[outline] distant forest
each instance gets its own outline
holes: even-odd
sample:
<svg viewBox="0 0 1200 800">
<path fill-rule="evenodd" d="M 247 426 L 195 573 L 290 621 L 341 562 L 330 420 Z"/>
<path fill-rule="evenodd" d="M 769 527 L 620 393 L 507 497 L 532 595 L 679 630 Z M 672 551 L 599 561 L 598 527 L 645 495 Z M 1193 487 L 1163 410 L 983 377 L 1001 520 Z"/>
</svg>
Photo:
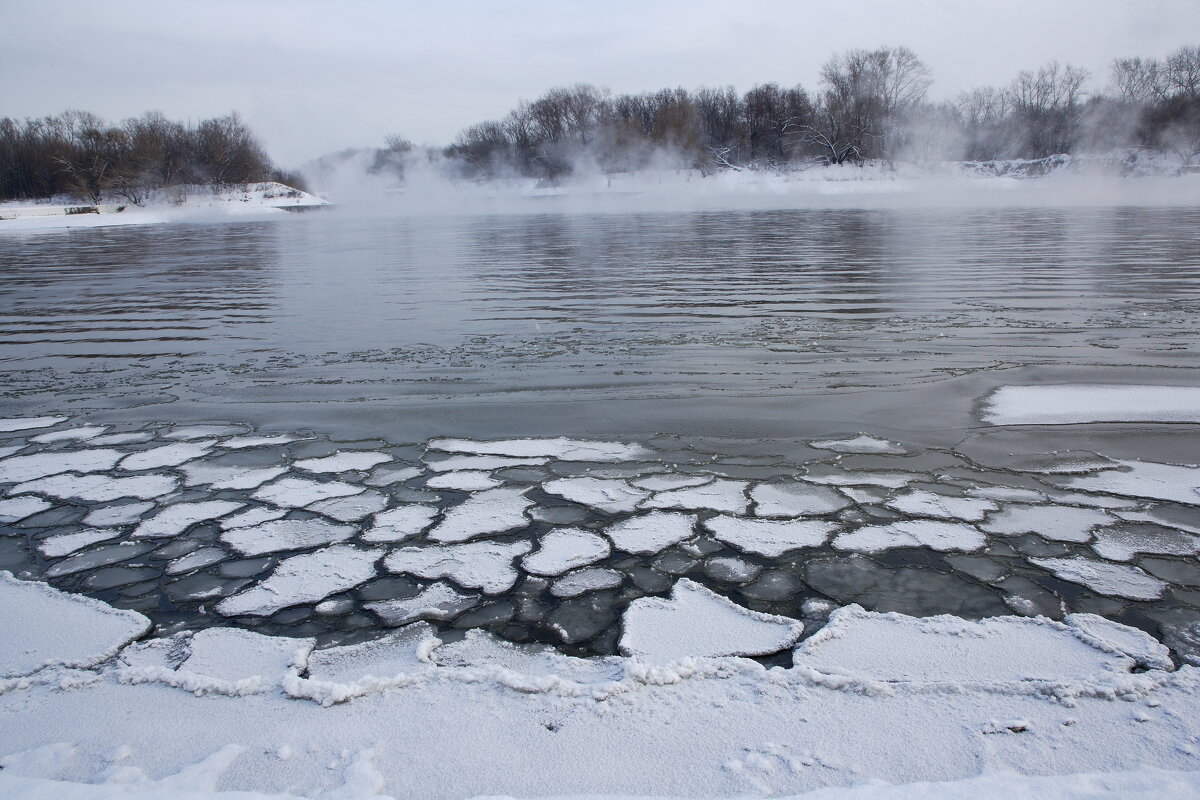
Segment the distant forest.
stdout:
<svg viewBox="0 0 1200 800">
<path fill-rule="evenodd" d="M 646 167 L 663 153 L 678 154 L 686 164 L 706 170 L 798 167 L 811 164 L 840 164 L 870 159 L 918 161 L 1032 159 L 1071 152 L 1102 152 L 1126 146 L 1144 146 L 1175 153 L 1184 164 L 1200 156 L 1200 47 L 1182 47 L 1164 59 L 1126 58 L 1113 61 L 1108 90 L 1089 94 L 1087 70 L 1055 62 L 1018 74 L 1007 87 L 981 87 L 937 104 L 926 99 L 932 77 L 928 68 L 908 47 L 884 47 L 873 50 L 853 50 L 834 55 L 823 66 L 817 91 L 766 83 L 739 95 L 733 88 L 664 89 L 644 94 L 611 96 L 609 91 L 585 84 L 551 90 L 533 102 L 523 102 L 503 119 L 467 127 L 447 151 L 466 175 L 491 176 L 504 173 L 553 178 L 585 161 L 606 172 Z M 377 164 L 408 145 L 394 138 L 376 157 Z"/>
<path fill-rule="evenodd" d="M 448 147 L 424 151 L 453 176 L 476 179 L 517 176 L 554 180 L 580 169 L 615 172 L 658 166 L 698 168 L 706 174 L 722 170 L 787 169 L 878 160 L 926 163 L 1042 158 L 1062 153 L 1105 152 L 1136 145 L 1170 153 L 1183 165 L 1200 159 L 1200 46 L 1182 47 L 1163 59 L 1123 58 L 1112 62 L 1106 90 L 1091 91 L 1088 71 L 1057 61 L 1019 74 L 1005 87 L 981 87 L 937 103 L 927 98 L 932 76 L 926 64 L 906 46 L 848 50 L 825 62 L 816 91 L 767 83 L 740 94 L 730 87 L 615 95 L 589 84 L 551 89 L 535 101 L 522 102 L 503 119 L 470 125 Z M 278 171 L 248 128 L 235 113 L 188 126 L 152 112 L 114 126 L 87 112 L 73 111 L 41 119 L 0 119 L 0 200 L 70 194 L 97 202 L 103 197 L 121 197 L 138 204 L 153 190 L 179 184 L 234 185 L 273 179 L 302 188 L 300 177 Z M 384 147 L 366 151 L 369 172 L 400 176 L 419 154 L 402 136 L 391 136 Z M 322 158 L 317 167 L 334 166 L 365 151 L 352 150 Z"/>
<path fill-rule="evenodd" d="M 168 119 L 160 113 L 150 112 L 115 126 L 88 112 L 69 111 L 56 116 L 23 120 L 0 118 L 0 199 L 28 199 L 67 195 L 98 203 L 107 196 L 140 205 L 153 190 L 187 184 L 226 186 L 273 180 L 296 186 L 300 178 L 277 170 L 256 138 L 236 113 L 190 125 Z"/>
</svg>

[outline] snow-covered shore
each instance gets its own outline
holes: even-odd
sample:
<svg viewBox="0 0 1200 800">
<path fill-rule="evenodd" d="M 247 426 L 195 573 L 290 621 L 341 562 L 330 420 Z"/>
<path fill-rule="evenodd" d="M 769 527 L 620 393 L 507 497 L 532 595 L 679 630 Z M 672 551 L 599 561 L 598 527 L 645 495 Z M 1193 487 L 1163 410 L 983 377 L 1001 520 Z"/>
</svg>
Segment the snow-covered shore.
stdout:
<svg viewBox="0 0 1200 800">
<path fill-rule="evenodd" d="M 194 186 L 172 187 L 157 191 L 141 206 L 111 198 L 104 203 L 96 204 L 62 198 L 50 198 L 45 201 L 0 203 L 0 232 L 48 230 L 70 228 L 157 224 L 178 221 L 218 221 L 226 219 L 267 219 L 284 215 L 290 210 L 310 209 L 328 205 L 321 197 L 278 183 L 267 182 L 226 189 Z"/>
</svg>

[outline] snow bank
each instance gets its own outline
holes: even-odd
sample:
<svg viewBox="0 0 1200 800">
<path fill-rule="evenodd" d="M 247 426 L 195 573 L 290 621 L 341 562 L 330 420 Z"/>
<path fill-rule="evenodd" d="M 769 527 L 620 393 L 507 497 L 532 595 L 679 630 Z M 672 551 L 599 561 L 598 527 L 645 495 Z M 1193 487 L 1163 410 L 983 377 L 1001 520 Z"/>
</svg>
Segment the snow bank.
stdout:
<svg viewBox="0 0 1200 800">
<path fill-rule="evenodd" d="M 997 389 L 984 401 L 983 420 L 995 425 L 1048 424 L 1069 424 L 1111 422 L 1137 422 L 1193 423 L 1200 422 L 1200 388 L 1164 386 L 1094 385 L 1055 385 L 1051 386 L 1004 386 Z"/>
</svg>

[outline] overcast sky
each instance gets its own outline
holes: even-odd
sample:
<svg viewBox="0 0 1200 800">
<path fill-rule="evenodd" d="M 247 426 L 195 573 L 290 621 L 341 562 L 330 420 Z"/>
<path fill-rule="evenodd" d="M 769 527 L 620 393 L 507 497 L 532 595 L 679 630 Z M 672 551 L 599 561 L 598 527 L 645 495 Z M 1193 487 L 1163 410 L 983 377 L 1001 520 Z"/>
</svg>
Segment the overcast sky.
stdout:
<svg viewBox="0 0 1200 800">
<path fill-rule="evenodd" d="M 38 116 L 80 107 L 116 121 L 149 109 L 192 120 L 237 110 L 249 121 L 275 159 L 287 167 L 346 146 L 378 145 L 392 131 L 423 144 L 448 144 L 466 124 L 502 116 L 521 98 L 532 99 L 549 87 L 586 81 L 620 92 L 731 84 L 742 92 L 760 81 L 816 88 L 820 66 L 832 52 L 846 48 L 901 44 L 912 47 L 933 71 L 935 99 L 982 84 L 1006 84 L 1016 72 L 1055 58 L 1091 69 L 1095 88 L 1103 87 L 1111 58 L 1127 55 L 1161 56 L 1183 44 L 1200 44 L 1199 0 L 852 0 L 842 3 L 777 0 L 604 0 L 503 0 L 460 2 L 369 2 L 362 0 L 0 0 L 0 116 Z"/>
</svg>

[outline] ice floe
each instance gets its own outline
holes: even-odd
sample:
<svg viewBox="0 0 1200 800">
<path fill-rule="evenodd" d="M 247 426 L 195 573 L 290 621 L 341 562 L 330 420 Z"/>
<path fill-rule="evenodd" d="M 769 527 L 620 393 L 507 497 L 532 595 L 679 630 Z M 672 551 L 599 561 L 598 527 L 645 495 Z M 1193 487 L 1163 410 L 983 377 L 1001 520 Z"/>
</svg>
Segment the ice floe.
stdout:
<svg viewBox="0 0 1200 800">
<path fill-rule="evenodd" d="M 280 519 L 290 512 L 286 509 L 281 509 L 265 507 L 256 507 L 223 519 L 218 523 L 223 530 L 248 527 L 275 520 Z"/>
<path fill-rule="evenodd" d="M 1200 505 L 1200 467 L 1175 465 L 1141 461 L 1120 461 L 1120 468 L 1068 479 L 1065 484 L 1068 488 L 1129 496 L 1172 501 L 1192 505 Z"/>
<path fill-rule="evenodd" d="M 636 554 L 652 554 L 692 537 L 695 532 L 696 516 L 675 512 L 655 511 L 625 519 L 607 527 L 603 532 L 620 551 Z"/>
<path fill-rule="evenodd" d="M 149 631 L 151 621 L 136 612 L 117 609 L 91 598 L 61 593 L 43 583 L 18 580 L 9 573 L 0 571 L 0 643 L 0 678 L 28 675 L 48 666 L 90 667 L 114 656 L 122 646 Z"/>
<path fill-rule="evenodd" d="M 242 490 L 255 488 L 288 472 L 288 468 L 283 466 L 258 468 L 214 465 L 199 462 L 184 464 L 178 469 L 185 475 L 185 485 L 191 486 L 206 485 L 218 490 L 223 489 L 238 489 Z"/>
<path fill-rule="evenodd" d="M 631 602 L 623 617 L 623 632 L 619 645 L 622 653 L 647 661 L 668 662 L 690 657 L 746 656 L 768 655 L 790 647 L 803 635 L 804 624 L 799 620 L 756 612 L 738 605 L 686 578 L 675 583 L 670 598 L 641 598 Z"/>
<path fill-rule="evenodd" d="M 977 529 L 966 524 L 926 520 L 902 520 L 884 525 L 866 526 L 838 535 L 831 543 L 835 549 L 867 553 L 874 553 L 902 547 L 926 547 L 939 551 L 972 551 L 984 548 L 987 538 Z"/>
<path fill-rule="evenodd" d="M 418 535 L 432 524 L 439 512 L 437 506 L 417 504 L 408 504 L 376 514 L 373 519 L 373 525 L 360 535 L 363 540 L 373 542 L 389 542 L 400 541 Z"/>
<path fill-rule="evenodd" d="M 11 497 L 0 501 L 0 522 L 12 522 L 19 521 L 52 507 L 52 504 L 41 498 L 31 495 Z"/>
<path fill-rule="evenodd" d="M 876 472 L 847 470 L 843 472 L 825 473 L 817 473 L 811 472 L 803 476 L 803 480 L 810 483 L 843 487 L 850 486 L 870 486 L 897 489 L 903 488 L 913 481 L 920 480 L 924 477 L 914 473 L 888 472 Z"/>
<path fill-rule="evenodd" d="M 57 451 L 13 456 L 0 460 L 0 483 L 32 481 L 49 476 L 68 472 L 81 473 L 97 472 L 113 468 L 123 455 L 119 451 L 110 449 L 87 449 L 72 451 Z"/>
<path fill-rule="evenodd" d="M 1090 540 L 1093 528 L 1111 524 L 1116 521 L 1112 516 L 1100 510 L 1067 506 L 1010 504 L 989 517 L 980 527 L 986 532 L 1006 536 L 1034 533 L 1051 540 L 1082 543 Z"/>
<path fill-rule="evenodd" d="M 242 426 L 234 425 L 208 424 L 197 424 L 177 427 L 163 434 L 163 438 L 182 441 L 190 441 L 201 439 L 229 436 L 242 432 Z"/>
<path fill-rule="evenodd" d="M 747 510 L 750 502 L 745 494 L 749 484 L 745 481 L 727 480 L 715 480 L 709 483 L 697 487 L 683 488 L 659 492 L 641 504 L 642 508 L 667 508 L 695 510 L 710 510 L 735 514 L 744 514 Z"/>
<path fill-rule="evenodd" d="M 840 511 L 850 506 L 852 502 L 840 493 L 825 486 L 796 482 L 759 484 L 750 491 L 750 498 L 755 502 L 755 515 L 763 517 L 790 517 L 824 515 Z"/>
<path fill-rule="evenodd" d="M 487 472 L 470 470 L 445 472 L 431 477 L 426 481 L 427 488 L 463 491 L 478 491 L 498 487 L 502 482 L 491 477 Z"/>
<path fill-rule="evenodd" d="M 1138 666 L 1148 669 L 1173 670 L 1174 666 L 1168 648 L 1145 631 L 1090 613 L 1076 613 L 1066 615 L 1063 621 L 1082 639 L 1093 646 L 1109 652 L 1125 655 L 1134 660 Z"/>
<path fill-rule="evenodd" d="M 157 447 L 131 454 L 121 460 L 120 467 L 128 471 L 138 471 L 175 466 L 209 455 L 216 440 L 204 440 L 195 442 L 185 442 Z"/>
<path fill-rule="evenodd" d="M 488 456 L 451 456 L 439 459 L 426 459 L 426 463 L 429 469 L 435 472 L 458 471 L 485 471 L 490 472 L 499 469 L 520 466 L 539 466 L 547 464 L 549 459 L 545 457 L 520 457 Z"/>
<path fill-rule="evenodd" d="M 911 489 L 896 496 L 884 505 L 903 513 L 918 516 L 963 520 L 972 522 L 982 520 L 988 512 L 996 511 L 998 507 L 996 503 L 987 499 L 967 497 L 953 497 L 919 489 Z"/>
<path fill-rule="evenodd" d="M 1183 531 L 1150 524 L 1131 523 L 1115 525 L 1098 531 L 1091 547 L 1102 558 L 1118 561 L 1129 561 L 1139 554 L 1190 556 L 1200 553 L 1200 536 Z"/>
<path fill-rule="evenodd" d="M 153 434 L 146 432 L 128 432 L 103 435 L 89 440 L 89 445 L 100 446 L 122 445 L 147 442 L 153 439 Z"/>
<path fill-rule="evenodd" d="M 583 505 L 611 514 L 630 512 L 636 509 L 639 503 L 650 496 L 650 492 L 634 487 L 624 480 L 586 477 L 556 479 L 548 481 L 540 486 L 543 491 Z"/>
<path fill-rule="evenodd" d="M 151 502 L 145 501 L 143 502 L 131 502 L 92 509 L 83 519 L 83 524 L 99 527 L 119 526 L 133 523 L 137 521 L 147 512 L 154 508 L 155 504 Z"/>
<path fill-rule="evenodd" d="M 42 555 L 48 558 L 58 558 L 66 556 L 93 544 L 115 538 L 121 533 L 119 529 L 103 528 L 94 528 L 67 534 L 61 534 L 43 539 L 38 542 L 38 548 Z"/>
<path fill-rule="evenodd" d="M 795 666 L 859 679 L 957 684 L 1082 679 L 1115 671 L 1128 672 L 1134 661 L 1117 653 L 1095 647 L 1067 625 L 1042 618 L 996 617 L 973 621 L 947 615 L 919 618 L 892 613 L 869 612 L 854 604 L 834 611 L 826 625 L 798 646 L 792 655 Z"/>
<path fill-rule="evenodd" d="M 381 551 L 360 549 L 349 545 L 338 544 L 314 552 L 297 555 L 281 561 L 269 577 L 240 593 L 224 599 L 216 605 L 217 612 L 226 616 L 252 615 L 265 616 L 287 607 L 304 603 L 314 603 L 338 592 L 352 588 L 368 580 L 375 575 L 375 563 L 382 555 Z"/>
<path fill-rule="evenodd" d="M 220 447 L 228 449 L 244 449 L 283 445 L 299 440 L 303 437 L 285 434 L 277 435 L 252 435 L 236 436 L 220 442 Z"/>
<path fill-rule="evenodd" d="M 549 532 L 540 539 L 537 551 L 525 556 L 521 564 L 525 570 L 533 574 L 545 576 L 556 576 L 573 569 L 590 565 L 607 557 L 611 552 L 611 546 L 607 539 L 592 532 L 576 528 L 557 528 Z"/>
<path fill-rule="evenodd" d="M 288 693 L 295 697 L 303 697 L 328 705 L 380 690 L 394 684 L 403 684 L 407 676 L 434 668 L 429 654 L 441 643 L 429 625 L 417 623 L 371 641 L 315 650 L 307 658 L 307 678 L 289 682 Z"/>
<path fill-rule="evenodd" d="M 365 485 L 379 487 L 390 486 L 396 483 L 407 481 L 422 474 L 422 470 L 418 468 L 409 466 L 402 467 L 398 466 L 376 468 L 369 477 L 364 480 Z"/>
<path fill-rule="evenodd" d="M 982 419 L 994 425 L 1063 424 L 1108 422 L 1166 422 L 1171 423 L 1200 422 L 1200 388 L 1188 387 L 1136 385 L 1080 385 L 1003 386 L 993 392 L 985 402 Z"/>
<path fill-rule="evenodd" d="M 592 567 L 586 567 L 569 573 L 555 580 L 551 588 L 551 594 L 556 597 L 563 598 L 576 597 L 583 594 L 596 591 L 611 589 L 620 586 L 624 579 L 623 574 L 611 569 Z"/>
<path fill-rule="evenodd" d="M 1161 597 L 1166 587 L 1166 583 L 1149 575 L 1138 567 L 1104 562 L 1082 557 L 1064 558 L 1029 558 L 1030 563 L 1048 570 L 1060 579 L 1083 585 L 1099 594 L 1136 600 L 1153 600 Z"/>
<path fill-rule="evenodd" d="M 388 498 L 382 493 L 372 490 L 367 490 L 362 493 L 346 497 L 332 498 L 308 505 L 306 509 L 343 522 L 357 522 L 372 514 L 383 510 L 388 505 Z"/>
<path fill-rule="evenodd" d="M 164 538 L 177 536 L 191 526 L 200 522 L 219 518 L 227 515 L 243 507 L 242 502 L 215 500 L 179 503 L 169 506 L 154 516 L 143 521 L 133 530 L 132 538 Z"/>
<path fill-rule="evenodd" d="M 383 622 L 390 626 L 401 626 L 417 620 L 447 620 L 478 604 L 480 596 L 476 594 L 462 594 L 443 581 L 435 581 L 412 597 L 367 602 L 363 606 L 381 618 Z"/>
<path fill-rule="evenodd" d="M 702 524 L 714 537 L 743 551 L 772 558 L 794 549 L 819 547 L 827 541 L 832 533 L 841 527 L 836 523 L 817 520 L 768 520 L 752 519 L 722 515 L 705 520 Z"/>
<path fill-rule="evenodd" d="M 648 456 L 652 453 L 642 445 L 569 439 L 560 437 L 551 439 L 522 439 L 487 441 L 448 438 L 431 440 L 427 445 L 428 449 L 450 452 L 523 458 L 547 457 L 565 461 L 604 462 L 631 461 Z"/>
<path fill-rule="evenodd" d="M 447 578 L 466 588 L 478 589 L 488 594 L 500 594 L 513 586 L 519 576 L 512 562 L 530 551 L 533 546 L 528 540 L 509 543 L 477 542 L 444 546 L 402 547 L 389 554 L 384 561 L 385 568 L 392 573 L 409 574 L 428 579 Z"/>
<path fill-rule="evenodd" d="M 255 526 L 234 528 L 221 533 L 221 539 L 243 555 L 250 556 L 286 550 L 310 548 L 347 540 L 355 534 L 356 528 L 350 525 L 340 525 L 321 519 L 284 519 L 264 522 Z"/>
<path fill-rule="evenodd" d="M 218 563 L 229 558 L 229 554 L 220 548 L 214 547 L 203 547 L 176 559 L 170 561 L 165 570 L 166 575 L 180 575 Z"/>
<path fill-rule="evenodd" d="M 441 521 L 428 533 L 428 538 L 436 542 L 463 542 L 477 537 L 496 534 L 526 527 L 530 521 L 524 511 L 535 504 L 525 496 L 527 489 L 497 488 L 475 493 L 458 505 L 450 508 L 445 512 Z"/>
<path fill-rule="evenodd" d="M 296 468 L 315 473 L 339 473 L 349 471 L 364 471 L 383 463 L 389 462 L 395 459 L 390 454 L 371 451 L 340 451 L 325 457 L 302 459 L 293 463 Z"/>
<path fill-rule="evenodd" d="M 355 485 L 339 481 L 329 481 L 325 482 L 293 477 L 285 477 L 260 488 L 251 496 L 255 499 L 278 506 L 288 508 L 300 508 L 325 499 L 350 496 L 366 491 L 365 487 Z"/>
<path fill-rule="evenodd" d="M 30 441 L 42 444 L 47 444 L 64 441 L 80 441 L 93 439 L 108 430 L 108 426 L 84 426 L 76 428 L 64 429 L 30 437 Z"/>
<path fill-rule="evenodd" d="M 231 694 L 247 694 L 279 684 L 279 679 L 290 672 L 296 672 L 305 662 L 313 646 L 313 639 L 270 636 L 234 628 L 207 628 L 192 635 L 188 642 L 188 657 L 176 668 L 177 676 L 186 674 L 203 678 L 212 683 L 193 680 L 187 688 L 197 692 L 202 689 Z"/>
<path fill-rule="evenodd" d="M 652 491 L 664 491 L 699 486 L 714 480 L 714 476 L 665 474 L 661 475 L 651 475 L 634 479 L 629 482 L 636 487 Z"/>
<path fill-rule="evenodd" d="M 854 437 L 845 439 L 808 441 L 810 447 L 842 453 L 865 454 L 902 454 L 906 452 L 904 448 L 892 442 L 860 433 Z"/>
<path fill-rule="evenodd" d="M 40 417 L 10 418 L 0 419 L 0 433 L 6 433 L 50 427 L 68 421 L 69 417 L 59 416 L 42 416 Z"/>
<path fill-rule="evenodd" d="M 79 499 L 96 502 L 107 502 L 124 498 L 151 499 L 170 494 L 178 488 L 179 482 L 177 478 L 167 475 L 150 475 L 126 477 L 111 477 L 104 475 L 89 474 L 85 475 L 67 474 L 48 477 L 18 485 L 10 492 L 15 493 L 32 492 L 65 499 Z"/>
<path fill-rule="evenodd" d="M 736 557 L 724 556 L 714 556 L 704 562 L 703 570 L 706 576 L 715 580 L 738 584 L 749 583 L 763 571 L 761 566 Z"/>
</svg>

